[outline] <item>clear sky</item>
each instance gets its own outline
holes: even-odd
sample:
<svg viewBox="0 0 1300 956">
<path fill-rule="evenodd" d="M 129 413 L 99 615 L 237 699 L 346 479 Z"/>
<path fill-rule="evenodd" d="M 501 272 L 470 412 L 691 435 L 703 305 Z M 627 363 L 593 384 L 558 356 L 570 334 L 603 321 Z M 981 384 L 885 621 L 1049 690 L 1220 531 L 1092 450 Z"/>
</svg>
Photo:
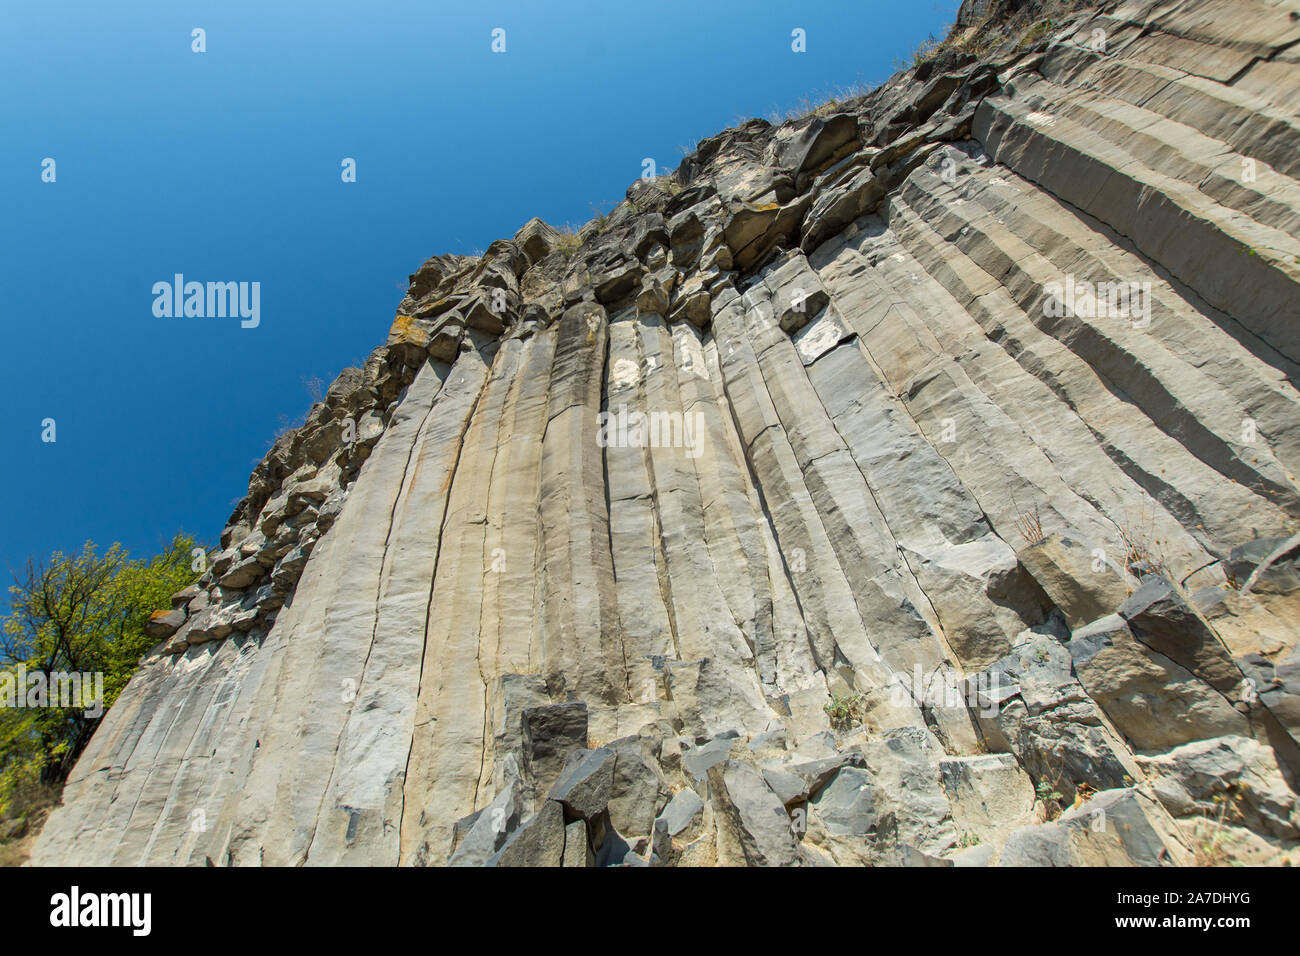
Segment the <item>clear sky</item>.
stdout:
<svg viewBox="0 0 1300 956">
<path fill-rule="evenodd" d="M 383 341 L 410 274 L 430 255 L 479 251 L 536 215 L 554 224 L 581 223 L 618 202 L 649 156 L 662 171 L 678 165 L 683 147 L 733 124 L 854 83 L 878 84 L 930 34 L 942 38 L 959 0 L 814 0 L 433 2 L 90 0 L 5 3 L 0 12 L 0 363 L 4 389 L 0 575 L 50 551 L 118 541 L 142 557 L 181 528 L 212 544 L 281 423 L 299 418 L 311 403 L 304 378 L 331 379 Z M 157 318 L 152 287 L 178 273 L 190 280 L 260 282 L 260 325 L 244 329 L 237 318 Z M 356 183 L 341 181 L 343 158 L 356 161 Z M 505 29 L 505 53 L 491 51 L 493 29 Z M 206 53 L 192 52 L 194 28 L 205 30 Z M 791 50 L 795 28 L 806 31 L 806 53 Z M 55 419 L 55 442 L 41 441 L 46 418 Z M 54 182 L 42 182 L 45 159 L 53 159 Z"/>
</svg>

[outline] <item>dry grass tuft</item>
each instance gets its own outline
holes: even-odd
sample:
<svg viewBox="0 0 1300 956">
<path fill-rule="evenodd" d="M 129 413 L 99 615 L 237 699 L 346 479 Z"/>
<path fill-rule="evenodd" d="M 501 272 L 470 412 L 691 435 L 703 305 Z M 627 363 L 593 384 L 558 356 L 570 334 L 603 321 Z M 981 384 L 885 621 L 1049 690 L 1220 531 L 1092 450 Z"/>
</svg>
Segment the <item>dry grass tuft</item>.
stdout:
<svg viewBox="0 0 1300 956">
<path fill-rule="evenodd" d="M 1019 511 L 1015 520 L 1016 527 L 1029 548 L 1034 547 L 1047 539 L 1043 529 L 1039 508 L 1036 503 L 1029 511 Z"/>
</svg>

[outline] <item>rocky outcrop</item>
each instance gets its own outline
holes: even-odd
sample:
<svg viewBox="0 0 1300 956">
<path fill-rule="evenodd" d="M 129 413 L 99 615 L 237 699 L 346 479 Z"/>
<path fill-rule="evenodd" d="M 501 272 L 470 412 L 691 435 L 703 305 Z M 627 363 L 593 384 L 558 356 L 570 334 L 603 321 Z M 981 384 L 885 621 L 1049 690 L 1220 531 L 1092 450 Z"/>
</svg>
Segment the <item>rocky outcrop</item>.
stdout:
<svg viewBox="0 0 1300 956">
<path fill-rule="evenodd" d="M 39 864 L 811 865 L 1176 864 L 1217 860 L 1229 850 L 1259 863 L 1295 858 L 1297 816 L 1300 456 L 1300 165 L 1300 23 L 1286 6 L 1248 0 L 1129 0 L 1084 10 L 1046 34 L 977 58 L 952 45 L 869 95 L 778 126 L 755 119 L 708 139 L 671 175 L 632 184 L 625 202 L 572 237 L 535 219 L 479 257 L 437 256 L 415 272 L 386 344 L 337 380 L 300 429 L 282 436 L 256 470 L 201 581 L 149 624 L 159 641 L 82 756 L 33 855 Z M 986 21 L 996 4 L 965 4 L 963 26 Z"/>
</svg>

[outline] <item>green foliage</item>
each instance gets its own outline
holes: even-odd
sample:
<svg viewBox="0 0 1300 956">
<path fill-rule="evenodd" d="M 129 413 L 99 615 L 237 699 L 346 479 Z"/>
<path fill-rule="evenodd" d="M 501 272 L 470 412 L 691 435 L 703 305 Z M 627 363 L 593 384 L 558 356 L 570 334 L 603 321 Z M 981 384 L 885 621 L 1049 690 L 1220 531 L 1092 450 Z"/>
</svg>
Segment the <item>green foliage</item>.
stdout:
<svg viewBox="0 0 1300 956">
<path fill-rule="evenodd" d="M 595 235 L 602 235 L 608 230 L 613 208 L 616 204 L 607 201 L 599 204 L 592 202 L 588 204 L 593 212 L 593 221 L 595 224 Z"/>
<path fill-rule="evenodd" d="M 932 49 L 931 53 L 944 49 L 952 49 L 982 57 L 1007 55 L 1030 48 L 1061 27 L 1070 16 L 1088 4 L 1088 0 L 1024 0 L 1015 4 L 995 3 L 982 20 L 964 31 L 954 31 L 937 47 Z"/>
<path fill-rule="evenodd" d="M 1024 48 L 1032 45 L 1052 30 L 1054 25 L 1052 19 L 1043 19 L 1031 26 L 1020 38 L 1017 44 L 1019 48 Z"/>
<path fill-rule="evenodd" d="M 774 110 L 768 113 L 766 118 L 775 125 L 790 121 L 800 120 L 813 115 L 823 119 L 849 107 L 853 101 L 871 92 L 874 88 L 859 77 L 857 81 L 844 85 L 835 86 L 816 94 L 802 96 L 788 111 Z"/>
<path fill-rule="evenodd" d="M 0 816 L 14 816 L 63 779 L 95 730 L 101 716 L 119 696 L 153 642 L 143 630 L 153 611 L 168 608 L 171 594 L 193 583 L 198 575 L 191 568 L 192 537 L 178 534 L 161 553 L 149 559 L 132 560 L 117 543 L 101 554 L 91 541 L 74 557 L 55 552 L 45 564 L 30 562 L 10 590 L 11 612 L 0 627 Z M 103 675 L 85 682 L 77 706 L 51 706 L 62 702 L 52 690 L 61 685 L 58 674 Z M 50 690 L 45 706 L 12 706 L 25 695 L 15 693 L 23 676 L 30 688 L 34 679 Z M 93 705 L 99 678 L 102 682 L 102 708 Z"/>
<path fill-rule="evenodd" d="M 570 225 L 556 227 L 559 234 L 557 248 L 563 256 L 566 261 L 572 261 L 583 244 L 578 234 L 578 230 Z"/>
<path fill-rule="evenodd" d="M 1052 783 L 1044 780 L 1039 782 L 1036 788 L 1037 796 L 1044 801 L 1058 801 L 1062 799 L 1063 795 L 1055 789 Z"/>
<path fill-rule="evenodd" d="M 1228 793 L 1215 794 L 1211 799 L 1218 812 L 1202 811 L 1203 820 L 1198 820 L 1193 829 L 1193 865 L 1204 867 L 1215 866 L 1240 865 L 1234 856 L 1229 825 L 1241 822 L 1243 816 L 1242 807 L 1245 794 L 1237 790 L 1235 785 L 1230 785 Z"/>
<path fill-rule="evenodd" d="M 865 698 L 863 694 L 851 695 L 832 694 L 830 700 L 824 705 L 824 709 L 830 719 L 831 724 L 838 729 L 846 729 L 855 724 L 863 723 L 865 716 Z"/>
<path fill-rule="evenodd" d="M 1050 821 L 1059 817 L 1062 811 L 1062 803 L 1064 796 L 1057 788 L 1056 782 L 1041 779 L 1035 789 L 1037 797 L 1042 803 L 1046 818 Z"/>
<path fill-rule="evenodd" d="M 913 53 L 912 57 L 911 66 L 914 68 L 919 66 L 923 63 L 932 58 L 940 51 L 942 41 L 938 40 L 933 34 L 930 34 Z"/>
</svg>

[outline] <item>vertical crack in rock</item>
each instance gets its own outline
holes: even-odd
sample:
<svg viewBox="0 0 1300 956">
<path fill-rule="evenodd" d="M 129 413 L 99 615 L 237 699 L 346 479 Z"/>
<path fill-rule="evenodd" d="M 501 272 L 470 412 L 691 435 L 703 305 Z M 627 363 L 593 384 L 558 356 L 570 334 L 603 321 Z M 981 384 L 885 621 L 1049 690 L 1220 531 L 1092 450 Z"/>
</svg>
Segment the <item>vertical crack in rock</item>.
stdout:
<svg viewBox="0 0 1300 956">
<path fill-rule="evenodd" d="M 445 567 L 448 525 L 460 486 L 454 483 L 467 453 L 478 455 L 479 443 L 469 441 L 470 432 L 489 427 L 474 414 L 493 383 L 493 374 L 478 346 L 462 352 L 448 382 L 466 385 L 460 395 L 464 411 L 446 423 L 449 428 L 439 486 L 438 539 L 429 548 L 434 558 L 427 574 L 417 678 L 416 717 L 401 784 L 395 798 L 398 804 L 396 834 L 400 841 L 397 862 L 423 862 L 434 849 L 445 826 L 446 805 L 457 806 L 454 790 L 470 775 L 463 766 L 458 777 L 441 772 L 446 750 L 461 743 L 449 726 L 451 717 L 474 724 L 467 709 L 435 697 L 431 700 L 426 674 L 441 682 L 449 669 L 462 679 L 460 660 L 450 660 L 450 641 L 443 639 L 441 622 L 434 618 L 434 598 L 439 591 L 438 580 Z M 447 620 L 447 632 L 465 617 L 466 596 L 456 593 Z M 479 633 L 472 633 L 473 671 L 478 672 Z M 413 802 L 420 811 L 413 823 L 406 807 Z M 497 355 L 494 343 L 489 350 L 493 368 Z M 479 765 L 474 768 L 472 785 L 477 788 Z M 471 693 L 463 683 L 457 683 L 459 693 Z M 428 779 L 436 782 L 436 791 L 425 784 Z M 480 737 L 476 753 L 483 751 L 484 742 Z M 454 562 L 460 555 L 454 551 L 449 555 Z M 473 616 L 478 621 L 482 603 Z M 412 769 L 418 782 L 412 787 Z M 465 493 L 474 494 L 480 489 L 470 488 Z"/>
<path fill-rule="evenodd" d="M 733 405 L 726 395 L 726 385 L 719 360 L 715 359 L 710 368 L 717 368 L 716 386 L 720 400 L 727 405 L 727 421 L 730 425 L 729 434 L 733 435 L 733 448 L 745 470 L 754 503 L 761 515 L 765 547 L 775 551 L 774 560 L 770 557 L 767 563 L 767 578 L 769 594 L 775 592 L 774 565 L 779 570 L 783 584 L 794 604 L 802 639 L 797 631 L 793 636 L 792 644 L 806 650 L 810 672 L 815 666 L 814 660 L 816 653 L 800 599 L 791 574 L 786 555 L 779 547 L 779 533 L 776 527 L 762 487 L 742 437 L 739 423 L 736 419 Z M 794 660 L 786 660 L 783 665 L 797 673 L 800 669 Z M 804 682 L 796 678 L 796 686 Z"/>
<path fill-rule="evenodd" d="M 389 565 L 389 552 L 399 506 L 408 487 L 408 478 L 411 474 L 411 464 L 420 445 L 419 435 L 424 434 L 430 418 L 437 407 L 437 394 L 435 392 L 416 429 L 416 437 L 409 447 L 390 511 L 379 566 L 379 575 L 376 584 L 371 640 L 361 667 L 363 686 L 375 644 L 379 637 L 380 612 Z M 351 807 L 339 807 L 348 814 L 343 838 L 345 845 L 352 844 L 356 837 L 357 823 L 356 810 Z M 328 786 L 322 797 L 322 813 L 332 789 Z M 345 728 L 350 721 L 355 704 L 354 700 L 345 720 Z M 331 786 L 338 768 L 338 760 L 331 775 Z M 310 842 L 306 860 L 311 859 Z M 416 685 L 418 693 L 418 677 Z"/>
<path fill-rule="evenodd" d="M 606 521 L 606 543 L 611 562 L 611 570 L 617 602 L 618 578 L 618 564 L 615 558 L 611 499 L 611 486 L 608 467 L 609 446 L 607 442 L 601 442 L 601 471 Z M 610 355 L 612 346 L 612 335 L 606 334 L 601 359 L 601 373 L 599 381 L 599 410 L 607 422 L 610 412 L 608 400 L 609 392 Z M 620 648 L 625 681 L 624 692 L 628 699 L 632 699 L 631 677 L 627 653 L 627 636 L 620 605 L 619 622 Z"/>
</svg>

